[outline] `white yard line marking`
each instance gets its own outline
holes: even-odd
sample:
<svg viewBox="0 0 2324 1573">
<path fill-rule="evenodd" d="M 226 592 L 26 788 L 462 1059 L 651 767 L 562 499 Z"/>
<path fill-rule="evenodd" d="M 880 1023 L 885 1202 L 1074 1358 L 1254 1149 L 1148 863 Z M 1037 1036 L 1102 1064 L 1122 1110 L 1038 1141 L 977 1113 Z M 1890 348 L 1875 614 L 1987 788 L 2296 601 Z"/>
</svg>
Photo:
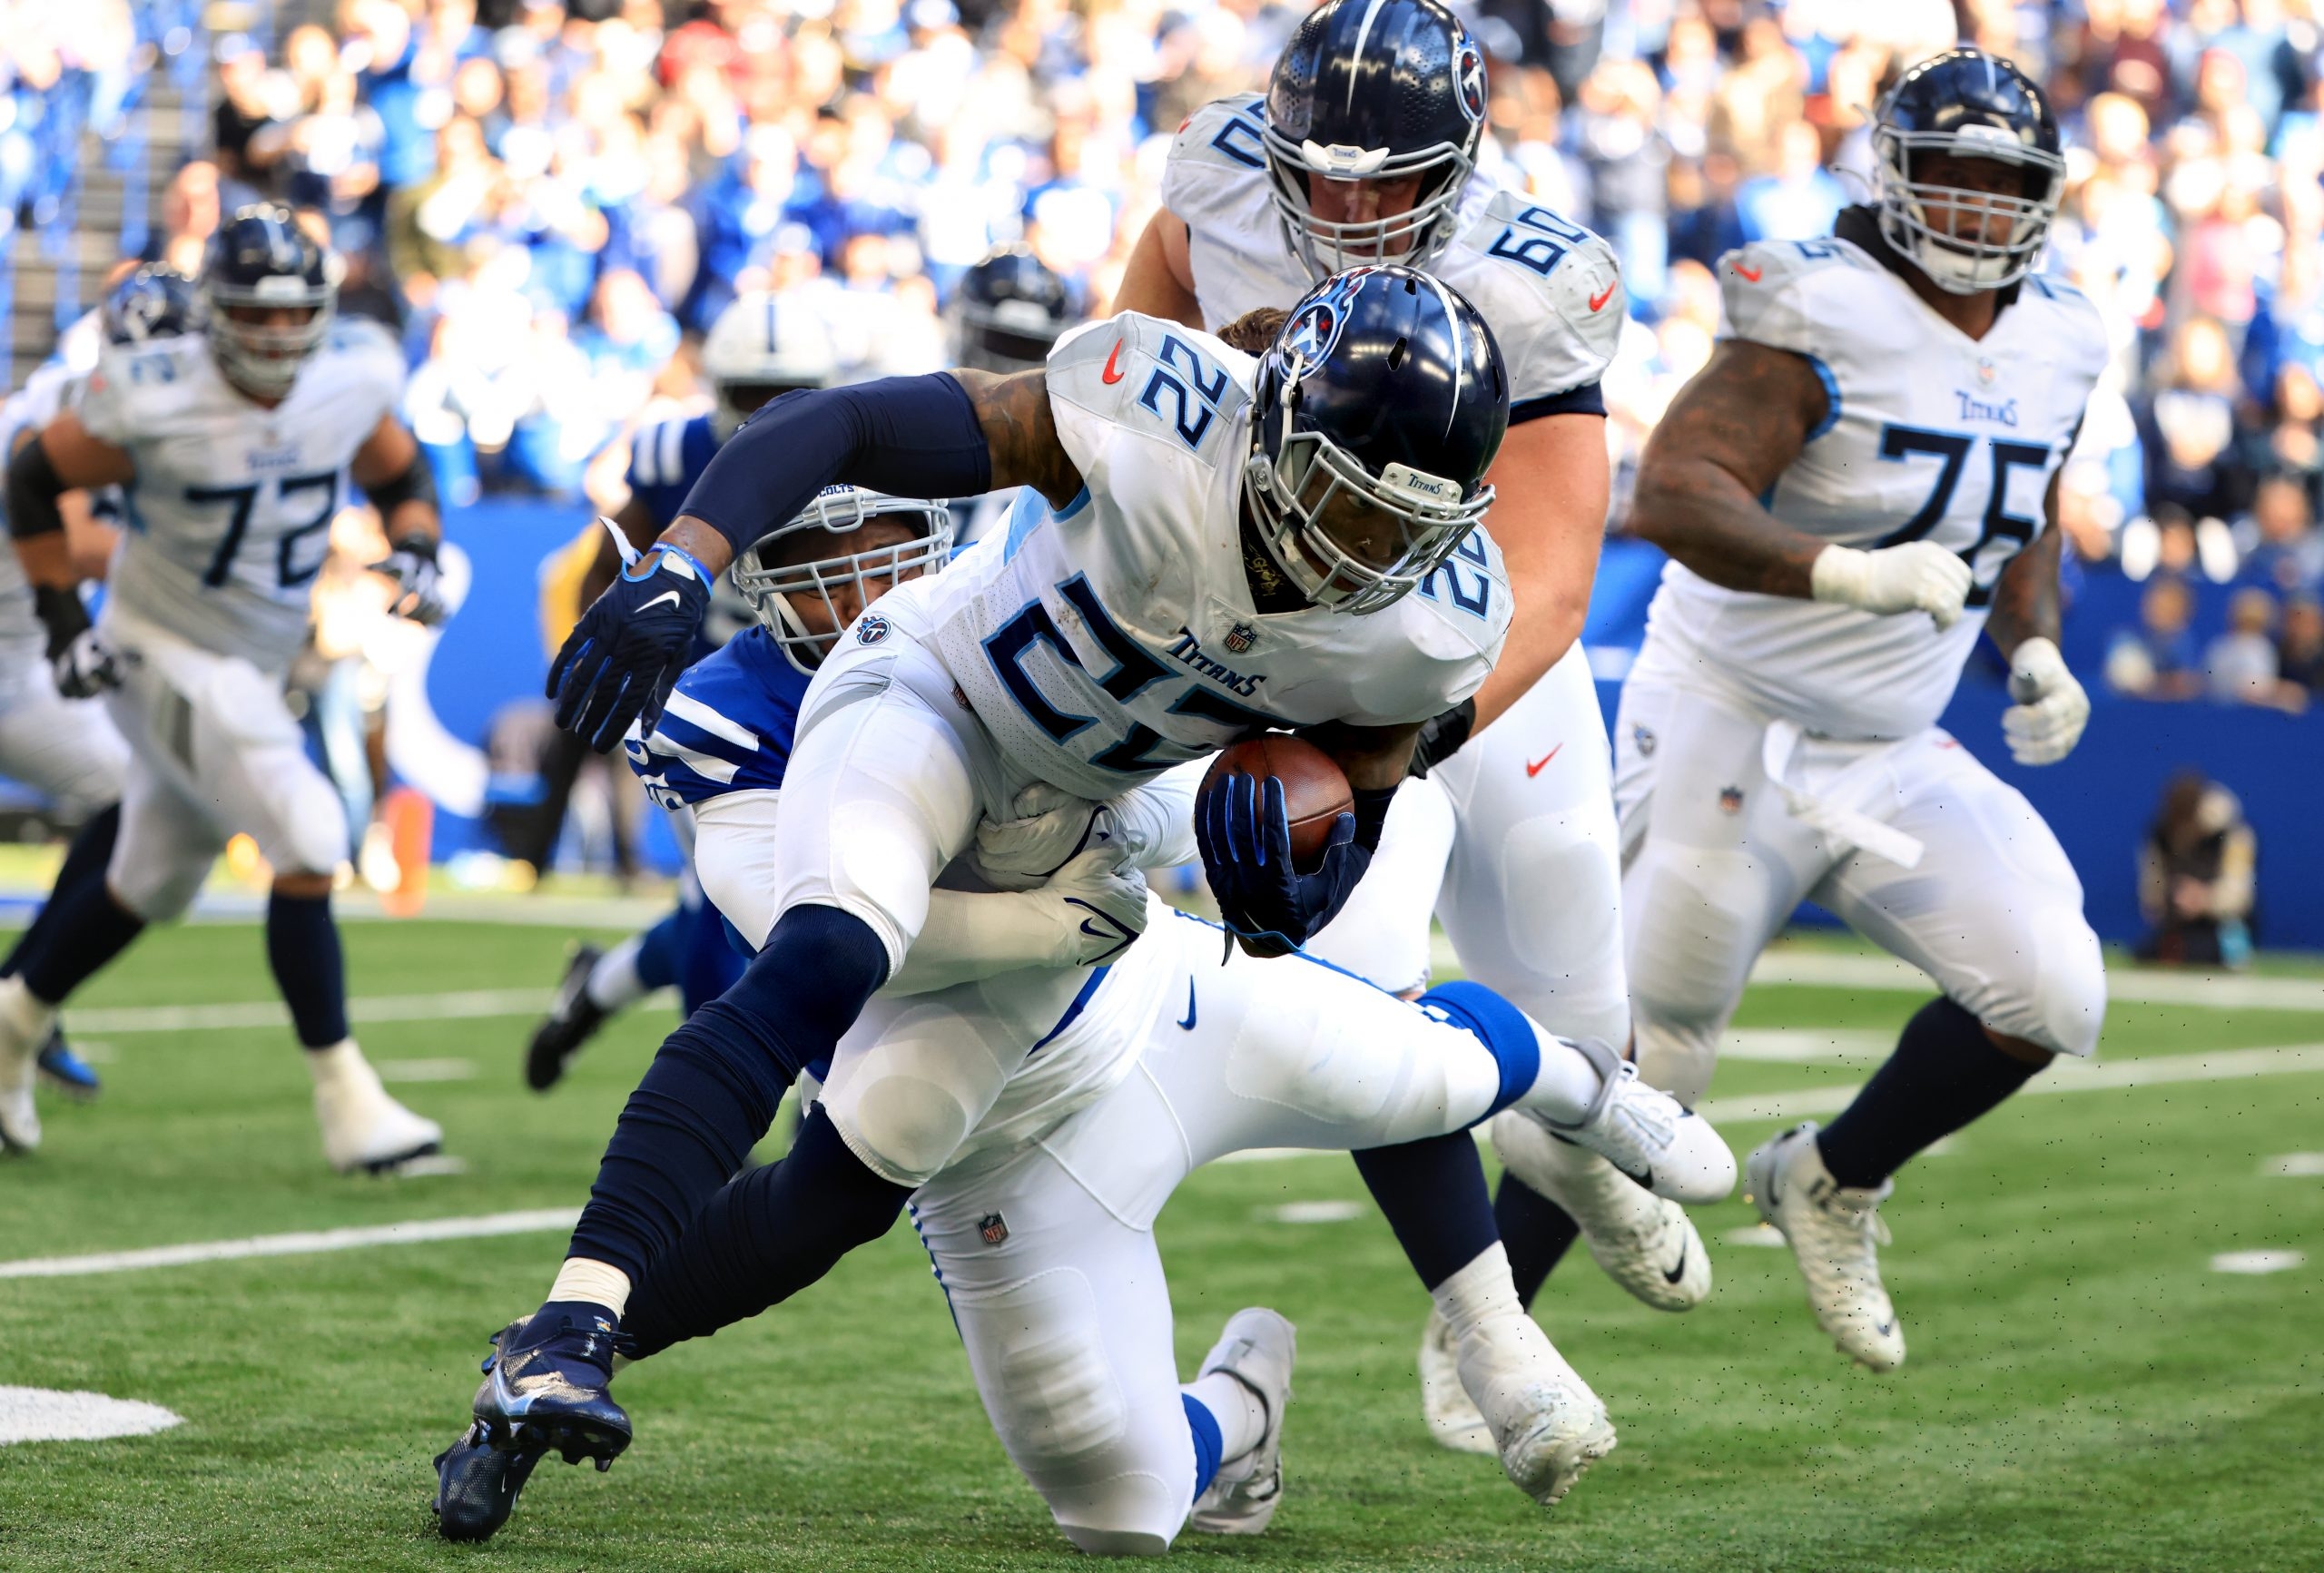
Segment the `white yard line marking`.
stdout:
<svg viewBox="0 0 2324 1573">
<path fill-rule="evenodd" d="M 118 1273 L 261 1257 L 281 1256 L 571 1229 L 579 1217 L 578 1208 L 555 1208 L 415 1221 L 205 1242 L 121 1252 L 0 1262 L 0 1279 L 63 1277 Z"/>
<path fill-rule="evenodd" d="M 2294 1269 L 2305 1263 L 2306 1254 L 2299 1250 L 2256 1250 L 2220 1253 L 2211 1257 L 2209 1264 L 2213 1271 L 2232 1274 L 2264 1275 Z"/>
<path fill-rule="evenodd" d="M 84 1391 L 63 1391 L 15 1386 L 0 1386 L 0 1446 L 35 1441 L 93 1440 L 154 1433 L 182 1423 L 182 1417 L 157 1405 Z"/>
<path fill-rule="evenodd" d="M 2026 1084 L 2021 1096 L 2065 1094 L 2180 1083 L 2238 1079 L 2324 1070 L 2324 1043 L 2139 1058 L 2096 1064 L 2060 1057 L 2046 1072 Z M 1852 1102 L 1858 1089 L 1852 1086 L 1834 1086 L 1711 1099 L 1698 1106 L 1698 1113 L 1713 1121 L 1786 1120 L 1838 1112 Z"/>
<path fill-rule="evenodd" d="M 2263 1173 L 2280 1177 L 2309 1177 L 2324 1176 L 2324 1153 L 2304 1152 L 2283 1155 L 2263 1163 Z"/>
<path fill-rule="evenodd" d="M 2179 1005 L 2211 1008 L 2263 1008 L 2324 1012 L 2324 980 L 2164 972 L 2110 968 L 2106 975 L 2109 998 L 2125 1003 Z M 1778 949 L 1763 954 L 1750 974 L 1753 984 L 1829 987 L 1879 991 L 1923 992 L 1934 987 L 1921 970 L 1889 957 Z"/>
<path fill-rule="evenodd" d="M 383 1082 L 414 1083 L 474 1080 L 479 1072 L 475 1061 L 458 1058 L 414 1058 L 410 1059 L 381 1059 L 375 1067 Z"/>
<path fill-rule="evenodd" d="M 1849 1061 L 1876 1063 L 1886 1058 L 1896 1045 L 1895 1032 L 1834 1028 L 1759 1028 L 1729 1030 L 1719 1039 L 1718 1053 L 1721 1058 L 1759 1062 L 1804 1063 Z"/>
<path fill-rule="evenodd" d="M 68 1032 L 127 1033 L 257 1028 L 289 1026 L 290 1015 L 279 1000 L 177 1006 L 141 1007 L 67 1010 L 65 1020 Z M 524 1016 L 547 1009 L 554 992 L 545 988 L 354 998 L 348 1000 L 349 1020 L 357 1023 L 384 1023 Z"/>
<path fill-rule="evenodd" d="M 1257 1214 L 1262 1220 L 1288 1224 L 1324 1224 L 1353 1221 L 1364 1210 L 1361 1204 L 1345 1200 L 1312 1200 L 1285 1204 L 1272 1207 L 1259 1209 Z"/>
</svg>

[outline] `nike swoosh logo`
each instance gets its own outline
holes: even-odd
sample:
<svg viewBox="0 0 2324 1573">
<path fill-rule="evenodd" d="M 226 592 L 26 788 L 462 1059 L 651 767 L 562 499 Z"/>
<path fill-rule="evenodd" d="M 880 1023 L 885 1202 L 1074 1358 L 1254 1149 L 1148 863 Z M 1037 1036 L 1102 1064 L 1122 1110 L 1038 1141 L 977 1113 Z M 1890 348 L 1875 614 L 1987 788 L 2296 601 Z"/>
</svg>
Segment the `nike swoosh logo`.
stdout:
<svg viewBox="0 0 2324 1573">
<path fill-rule="evenodd" d="M 1893 1321 L 1886 1323 L 1874 1323 L 1876 1333 L 1883 1337 L 1893 1335 L 1895 1325 Z"/>
<path fill-rule="evenodd" d="M 1118 359 L 1124 341 L 1118 339 L 1101 373 L 1101 379 L 1104 383 L 1110 385 L 1119 382 L 1124 375 L 1118 368 Z"/>
<path fill-rule="evenodd" d="M 1590 297 L 1587 302 L 1591 312 L 1600 310 L 1610 299 L 1617 286 L 1613 283 L 1609 283 L 1602 291 Z"/>
<path fill-rule="evenodd" d="M 1687 1243 L 1682 1239 L 1680 1251 L 1676 1264 L 1663 1273 L 1666 1282 L 1673 1285 L 1679 1284 L 1684 1276 L 1688 1257 Z"/>
<path fill-rule="evenodd" d="M 1763 269 L 1747 268 L 1738 262 L 1734 270 L 1739 276 L 1751 282 L 1758 282 L 1763 275 Z"/>
<path fill-rule="evenodd" d="M 675 605 L 682 605 L 682 598 L 677 591 L 670 590 L 641 605 L 638 609 L 640 613 L 655 609 L 665 601 Z"/>
<path fill-rule="evenodd" d="M 1538 762 L 1529 762 L 1525 768 L 1529 779 L 1532 779 L 1555 758 L 1562 746 L 1561 742 Z"/>
<path fill-rule="evenodd" d="M 1191 1031 L 1196 1025 L 1196 985 L 1190 978 L 1188 990 L 1188 1010 L 1184 1019 L 1180 1020 L 1177 1024 L 1182 1029 Z"/>
</svg>

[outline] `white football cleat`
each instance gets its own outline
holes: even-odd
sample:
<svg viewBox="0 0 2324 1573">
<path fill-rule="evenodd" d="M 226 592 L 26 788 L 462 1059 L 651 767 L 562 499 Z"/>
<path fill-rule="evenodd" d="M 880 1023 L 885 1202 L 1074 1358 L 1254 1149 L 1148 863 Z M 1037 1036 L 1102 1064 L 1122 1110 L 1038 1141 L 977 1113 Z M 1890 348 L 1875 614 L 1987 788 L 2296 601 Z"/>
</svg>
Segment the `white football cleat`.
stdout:
<svg viewBox="0 0 2324 1573">
<path fill-rule="evenodd" d="M 1876 1371 L 1893 1371 L 1903 1363 L 1906 1351 L 1900 1322 L 1879 1274 L 1876 1246 L 1889 1244 L 1889 1234 L 1876 1209 L 1893 1193 L 1893 1181 L 1873 1189 L 1842 1187 L 1833 1179 L 1820 1155 L 1815 1122 L 1807 1122 L 1772 1138 L 1749 1155 L 1746 1194 L 1765 1222 L 1785 1235 L 1804 1275 L 1809 1302 L 1817 1321 L 1844 1354 Z"/>
<path fill-rule="evenodd" d="M 1614 1450 L 1618 1439 L 1602 1403 L 1529 1315 L 1519 1313 L 1492 1317 L 1470 1330 L 1455 1352 L 1461 1381 L 1489 1428 L 1505 1474 L 1521 1490 L 1545 1508 L 1556 1505 L 1590 1465 Z"/>
<path fill-rule="evenodd" d="M 1494 1147 L 1507 1171 L 1567 1212 L 1580 1227 L 1591 1256 L 1613 1281 L 1639 1301 L 1659 1310 L 1682 1312 L 1703 1302 L 1711 1288 L 1710 1262 L 1703 1242 L 1679 1204 L 1648 1192 L 1598 1155 L 1552 1135 L 1535 1113 L 1513 1108 L 1495 1117 L 1491 1128 Z"/>
<path fill-rule="evenodd" d="M 339 1173 L 389 1172 L 412 1159 L 438 1151 L 443 1136 L 439 1125 L 409 1110 L 386 1093 L 375 1071 L 350 1038 L 326 1050 L 309 1051 L 310 1066 L 316 1077 L 315 1104 L 326 1159 Z"/>
<path fill-rule="evenodd" d="M 1424 1329 L 1417 1362 L 1423 1389 L 1423 1414 L 1434 1441 L 1450 1450 L 1491 1456 L 1499 1451 L 1490 1427 L 1462 1383 L 1457 1356 L 1452 1343 L 1450 1326 L 1441 1312 L 1432 1309 Z"/>
<path fill-rule="evenodd" d="M 18 976 L 0 979 L 0 1147 L 29 1152 L 39 1147 L 43 1133 L 34 1097 L 39 1052 L 55 1021 L 57 1012 L 34 997 Z"/>
<path fill-rule="evenodd" d="M 1267 1416 L 1260 1441 L 1236 1460 L 1223 1461 L 1210 1485 L 1193 1505 L 1189 1520 L 1195 1529 L 1216 1534 L 1256 1535 L 1265 1530 L 1282 1498 L 1282 1423 L 1291 1395 L 1291 1374 L 1295 1357 L 1295 1328 L 1273 1309 L 1253 1306 L 1234 1313 L 1198 1371 L 1198 1377 L 1224 1371 L 1249 1389 L 1261 1401 Z"/>
<path fill-rule="evenodd" d="M 1569 1127 L 1540 1116 L 1545 1130 L 1597 1154 L 1648 1191 L 1676 1201 L 1703 1204 L 1724 1200 L 1734 1188 L 1738 1170 L 1732 1153 L 1712 1127 L 1669 1096 L 1638 1080 L 1636 1067 L 1600 1040 L 1567 1040 L 1594 1066 L 1602 1079 L 1599 1094 L 1581 1122 Z"/>
</svg>

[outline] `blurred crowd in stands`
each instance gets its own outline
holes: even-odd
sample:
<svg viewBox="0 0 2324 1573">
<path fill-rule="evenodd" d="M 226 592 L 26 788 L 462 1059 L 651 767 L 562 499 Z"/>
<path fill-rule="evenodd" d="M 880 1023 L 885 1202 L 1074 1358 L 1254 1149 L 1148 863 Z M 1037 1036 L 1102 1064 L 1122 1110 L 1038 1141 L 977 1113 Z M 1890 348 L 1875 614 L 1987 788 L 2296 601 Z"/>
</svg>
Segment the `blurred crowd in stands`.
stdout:
<svg viewBox="0 0 2324 1573">
<path fill-rule="evenodd" d="M 1194 106 L 1258 87 L 1304 5 L 1259 0 L 342 0 L 336 5 L 241 6 L 281 25 L 212 35 L 214 159 L 177 172 L 158 249 L 186 263 L 222 208 L 265 193 L 311 211 L 350 261 L 346 304 L 396 324 L 414 364 L 408 411 L 457 498 L 488 487 L 609 500 L 631 426 L 700 392 L 692 345 L 737 290 L 770 286 L 825 296 L 858 376 L 943 365 L 947 290 L 990 246 L 1022 239 L 1100 310 L 1152 207 L 1167 138 Z M 1629 468 L 1669 396 L 1704 361 L 1718 326 L 1718 255 L 1747 239 L 1816 237 L 1868 189 L 1867 113 L 1897 65 L 1965 38 L 2014 58 L 2047 85 L 2069 142 L 2070 183 L 2047 264 L 2098 303 L 2118 350 L 2062 482 L 2061 513 L 2077 565 L 2147 582 L 2143 603 L 2108 649 L 2108 678 L 2121 692 L 2299 706 L 2324 688 L 2324 539 L 2316 526 L 2324 451 L 2324 0 L 1463 0 L 1461 9 L 1489 54 L 1499 177 L 1607 234 L 1623 259 L 1634 318 L 1608 387 L 1620 528 Z M 19 208 L 44 181 L 27 129 L 59 67 L 119 74 L 126 0 L 2 0 L 0 196 Z"/>
</svg>

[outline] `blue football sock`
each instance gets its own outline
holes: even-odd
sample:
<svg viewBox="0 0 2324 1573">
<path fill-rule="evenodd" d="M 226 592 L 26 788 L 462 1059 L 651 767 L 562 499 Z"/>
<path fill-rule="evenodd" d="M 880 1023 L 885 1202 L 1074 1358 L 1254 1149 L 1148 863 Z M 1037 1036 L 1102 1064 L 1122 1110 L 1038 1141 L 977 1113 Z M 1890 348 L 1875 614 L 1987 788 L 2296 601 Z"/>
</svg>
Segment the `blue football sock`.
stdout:
<svg viewBox="0 0 2324 1573">
<path fill-rule="evenodd" d="M 1198 1499 L 1216 1477 L 1220 1465 L 1223 1448 L 1222 1430 L 1209 1409 L 1192 1394 L 1181 1391 L 1182 1402 L 1192 1436 L 1196 1460 L 1194 1495 Z"/>
<path fill-rule="evenodd" d="M 648 992 L 676 984 L 679 978 L 684 920 L 684 909 L 675 909 L 642 934 L 632 964 L 641 988 Z"/>
<path fill-rule="evenodd" d="M 1474 1139 L 1463 1131 L 1405 1144 L 1354 1153 L 1354 1163 L 1424 1287 L 1432 1291 L 1495 1243 L 1498 1237 L 1492 1210 Z"/>
<path fill-rule="evenodd" d="M 63 897 L 94 884 L 101 891 L 118 832 L 121 816 L 119 804 L 113 804 L 85 821 L 71 842 L 47 900 L 4 960 L 0 960 L 0 977 L 13 976 L 21 971 L 25 956 L 44 944 L 45 932 L 60 919 L 52 916 Z"/>
<path fill-rule="evenodd" d="M 1924 1006 L 1905 1026 L 1895 1052 L 1817 1140 L 1827 1168 L 1840 1185 L 1854 1188 L 1876 1188 L 1912 1155 L 1983 1116 L 2021 1088 L 2041 1067 L 2006 1054 L 1994 1045 L 1974 1015 L 1944 996 Z"/>
<path fill-rule="evenodd" d="M 311 1050 L 330 1047 L 348 1038 L 343 955 L 328 894 L 314 896 L 289 895 L 278 889 L 271 895 L 265 924 L 268 960 L 302 1047 Z"/>
<path fill-rule="evenodd" d="M 143 919 L 117 903 L 103 879 L 104 863 L 96 861 L 77 870 L 69 890 L 62 880 L 18 951 L 19 971 L 30 993 L 47 1005 L 57 1005 L 130 944 L 145 926 Z"/>
<path fill-rule="evenodd" d="M 606 1263 L 642 1284 L 649 1263 L 672 1247 L 702 1207 L 747 1162 L 751 1150 L 770 1128 L 783 1092 L 803 1066 L 829 1055 L 887 974 L 887 951 L 866 923 L 832 907 L 803 906 L 783 914 L 760 954 L 732 988 L 689 1017 L 665 1041 L 625 1107 L 608 1146 L 568 1254 Z"/>
<path fill-rule="evenodd" d="M 757 1314 L 820 1280 L 847 1252 L 884 1235 L 911 1192 L 872 1173 L 848 1149 L 819 1104 L 802 1123 L 797 1139 L 782 1160 L 736 1177 L 711 1198 L 677 1241 L 635 1285 L 623 1322 L 638 1358 Z"/>
</svg>

